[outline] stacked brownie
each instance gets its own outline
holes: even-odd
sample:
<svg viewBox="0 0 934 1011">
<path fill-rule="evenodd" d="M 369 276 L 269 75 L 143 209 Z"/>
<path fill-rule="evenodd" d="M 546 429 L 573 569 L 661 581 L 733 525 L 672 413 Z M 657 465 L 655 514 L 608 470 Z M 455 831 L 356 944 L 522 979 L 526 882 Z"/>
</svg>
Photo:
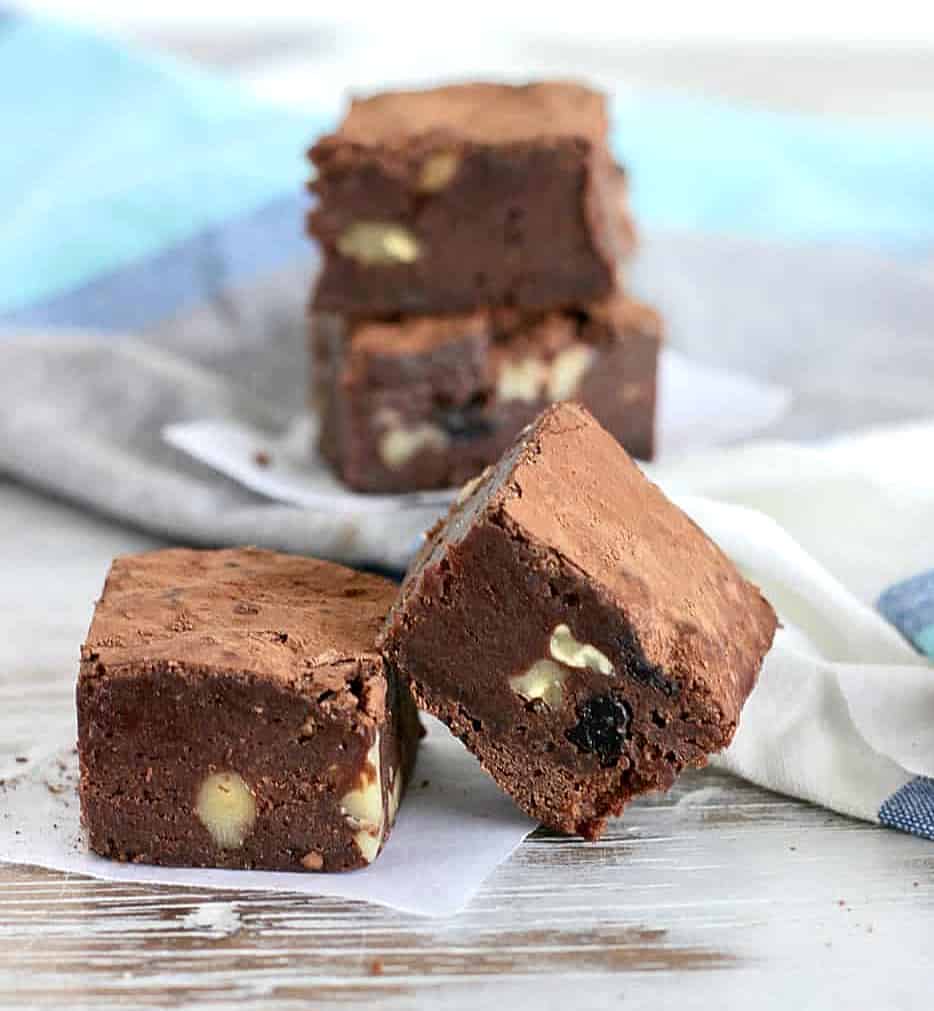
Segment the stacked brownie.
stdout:
<svg viewBox="0 0 934 1011">
<path fill-rule="evenodd" d="M 660 318 L 620 290 L 620 264 L 634 245 L 623 174 L 609 156 L 602 96 L 575 84 L 470 85 L 356 101 L 339 131 L 312 148 L 319 202 L 309 226 L 324 248 L 324 266 L 313 301 L 311 345 L 323 452 L 347 483 L 360 490 L 392 492 L 466 484 L 448 513 L 431 531 L 401 586 L 327 562 L 247 548 L 207 551 L 172 549 L 115 560 L 83 646 L 76 694 L 82 818 L 91 851 L 111 858 L 170 865 L 336 872 L 365 867 L 378 857 L 391 831 L 414 766 L 420 733 L 416 704 L 445 722 L 524 811 L 554 828 L 594 839 L 633 796 L 670 786 L 677 774 L 729 744 L 777 627 L 771 606 L 696 525 L 647 480 L 628 454 L 651 457 Z"/>
<path fill-rule="evenodd" d="M 355 100 L 340 128 L 311 148 L 318 202 L 307 223 L 323 252 L 323 266 L 312 300 L 310 327 L 315 380 L 313 399 L 321 417 L 320 451 L 346 483 L 358 490 L 388 492 L 445 487 L 461 483 L 498 458 L 522 427 L 554 400 L 582 401 L 632 454 L 646 459 L 652 456 L 657 356 L 663 332 L 658 314 L 623 293 L 619 268 L 634 247 L 634 230 L 626 204 L 626 177 L 609 155 L 604 96 L 580 85 L 554 82 L 522 86 L 471 84 Z"/>
</svg>

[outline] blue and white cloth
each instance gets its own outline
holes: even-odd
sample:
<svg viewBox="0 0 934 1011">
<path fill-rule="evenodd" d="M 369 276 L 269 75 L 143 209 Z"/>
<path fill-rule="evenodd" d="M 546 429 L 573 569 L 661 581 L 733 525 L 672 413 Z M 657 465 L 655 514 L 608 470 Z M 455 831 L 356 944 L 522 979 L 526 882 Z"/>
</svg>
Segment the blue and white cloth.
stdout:
<svg viewBox="0 0 934 1011">
<path fill-rule="evenodd" d="M 878 604 L 880 610 L 919 651 L 934 661 L 934 568 L 892 586 L 881 595 Z M 879 810 L 880 823 L 928 838 L 934 838 L 934 776 L 915 776 L 885 800 Z"/>
<path fill-rule="evenodd" d="M 759 784 L 857 817 L 934 839 L 934 663 L 920 651 L 931 617 L 931 573 L 934 569 L 934 471 L 922 464 L 934 452 L 934 422 L 839 438 L 820 446 L 764 443 L 704 455 L 656 470 L 655 477 L 763 590 L 783 622 L 758 684 L 744 709 L 735 741 L 715 763 Z"/>
<path fill-rule="evenodd" d="M 934 569 L 900 582 L 886 590 L 879 598 L 878 606 L 883 615 L 896 626 L 918 651 L 934 660 Z"/>
<path fill-rule="evenodd" d="M 0 119 L 4 131 L 0 181 L 0 472 L 173 539 L 199 543 L 258 543 L 364 563 L 398 566 L 430 515 L 394 510 L 367 519 L 273 503 L 181 455 L 158 438 L 162 425 L 214 417 L 281 431 L 302 406 L 304 305 L 315 256 L 302 238 L 304 147 L 328 119 L 270 108 L 214 77 L 57 24 L 0 11 Z M 847 814 L 934 838 L 934 669 L 929 659 L 934 641 L 934 469 L 934 423 L 809 447 L 776 442 L 714 452 L 657 468 L 656 476 L 774 601 L 784 623 L 730 751 L 716 761 L 747 779 Z M 907 125 L 839 126 L 679 99 L 642 97 L 617 104 L 613 145 L 633 170 L 635 210 L 652 236 L 643 260 L 674 327 L 702 336 L 714 325 L 725 342 L 789 325 L 773 311 L 777 277 L 795 276 L 795 327 L 833 342 L 859 326 L 929 338 L 934 312 L 934 284 L 900 265 L 934 251 L 934 135 Z M 868 240 L 893 254 L 880 262 L 813 246 L 815 241 L 843 244 Z M 710 316 L 719 298 L 731 312 Z"/>
</svg>

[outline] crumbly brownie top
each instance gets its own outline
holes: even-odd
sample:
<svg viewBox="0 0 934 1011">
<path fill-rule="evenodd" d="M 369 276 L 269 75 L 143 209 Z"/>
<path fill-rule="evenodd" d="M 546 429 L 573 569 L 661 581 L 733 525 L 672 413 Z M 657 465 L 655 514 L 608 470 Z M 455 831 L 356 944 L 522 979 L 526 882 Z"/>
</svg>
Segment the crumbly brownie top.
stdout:
<svg viewBox="0 0 934 1011">
<path fill-rule="evenodd" d="M 622 334 L 635 334 L 660 340 L 664 339 L 664 323 L 660 314 L 652 307 L 636 299 L 621 294 L 617 294 L 601 302 L 594 303 L 588 306 L 589 321 L 608 324 L 616 332 Z"/>
<path fill-rule="evenodd" d="M 720 698 L 743 699 L 748 689 L 748 659 L 766 652 L 774 631 L 774 612 L 755 587 L 744 580 L 719 548 L 646 477 L 615 440 L 579 404 L 564 402 L 550 406 L 452 512 L 446 521 L 434 528 L 413 573 L 440 560 L 447 543 L 462 540 L 475 520 L 486 517 L 528 544 L 546 562 L 555 553 L 603 590 L 610 602 L 625 614 L 648 660 Z M 405 598 L 417 590 L 413 584 L 403 587 Z"/>
<path fill-rule="evenodd" d="M 496 340 L 497 357 L 508 359 L 519 356 L 528 355 L 545 358 L 580 339 L 581 321 L 585 315 L 561 311 L 554 311 L 542 313 L 525 313 L 512 309 L 502 309 L 491 312 L 491 328 Z"/>
<path fill-rule="evenodd" d="M 663 328 L 661 318 L 653 309 L 621 294 L 577 311 L 524 312 L 513 309 L 484 310 L 464 315 L 408 317 L 398 321 L 350 320 L 338 315 L 317 313 L 313 325 L 319 335 L 327 334 L 335 353 L 340 353 L 346 383 L 380 389 L 431 383 L 438 394 L 451 397 L 468 396 L 493 388 L 504 369 L 526 365 L 541 372 L 567 350 L 608 347 L 632 340 L 661 341 Z M 528 381 L 546 383 L 542 375 Z"/>
<path fill-rule="evenodd" d="M 352 348 L 356 352 L 385 355 L 406 356 L 428 352 L 452 342 L 459 342 L 467 338 L 485 335 L 489 329 L 489 322 L 484 312 L 477 312 L 472 314 L 444 316 L 410 316 L 397 321 L 363 321 L 355 324 L 350 335 Z"/>
<path fill-rule="evenodd" d="M 376 658 L 375 636 L 397 590 L 390 581 L 323 561 L 250 548 L 211 551 L 172 549 L 115 559 L 81 653 L 87 672 L 125 672 L 166 664 L 183 671 L 245 674 L 290 685 L 325 690 L 335 675 L 327 670 L 342 663 Z"/>
<path fill-rule="evenodd" d="M 602 301 L 590 303 L 585 309 L 564 311 L 558 310 L 542 313 L 526 313 L 510 308 L 492 310 L 490 316 L 493 335 L 507 356 L 525 353 L 536 353 L 545 356 L 572 343 L 599 344 L 631 337 L 645 337 L 661 341 L 664 327 L 661 316 L 649 306 L 625 295 L 619 294 Z"/>
<path fill-rule="evenodd" d="M 410 138 L 441 131 L 455 138 L 482 143 L 496 143 L 531 140 L 542 137 L 583 137 L 603 144 L 608 130 L 605 97 L 578 83 L 554 81 L 522 85 L 475 83 L 448 86 L 430 90 L 390 92 L 354 100 L 336 135 L 339 139 L 366 145 L 400 146 Z"/>
<path fill-rule="evenodd" d="M 442 316 L 411 316 L 398 320 L 370 320 L 352 321 L 347 335 L 354 354 L 403 357 L 430 352 L 471 339 L 487 337 L 499 340 L 506 350 L 528 347 L 545 353 L 578 340 L 588 342 L 598 338 L 591 324 L 602 323 L 609 326 L 614 337 L 634 335 L 662 339 L 663 322 L 657 311 L 635 299 L 620 294 L 603 301 L 592 303 L 584 310 L 527 313 L 511 308 L 482 310 L 469 314 Z"/>
</svg>

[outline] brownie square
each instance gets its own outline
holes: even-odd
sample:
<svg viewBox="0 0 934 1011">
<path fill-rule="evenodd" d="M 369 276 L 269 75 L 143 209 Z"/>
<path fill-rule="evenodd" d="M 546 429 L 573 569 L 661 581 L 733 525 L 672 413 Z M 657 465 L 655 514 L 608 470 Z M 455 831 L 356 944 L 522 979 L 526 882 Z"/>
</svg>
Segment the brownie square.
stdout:
<svg viewBox="0 0 934 1011">
<path fill-rule="evenodd" d="M 585 404 L 633 455 L 649 459 L 653 454 L 657 364 L 663 326 L 657 312 L 633 300 L 617 296 L 580 310 L 539 313 L 497 310 L 458 316 L 407 317 L 395 322 L 353 321 L 335 314 L 315 314 L 311 320 L 313 354 L 317 362 L 314 401 L 321 419 L 318 448 L 346 484 L 363 492 L 399 492 L 458 486 L 496 460 L 509 446 L 519 431 L 555 399 L 573 398 Z"/>
<path fill-rule="evenodd" d="M 621 203 L 626 182 L 610 158 L 607 146 L 607 117 L 604 96 L 576 83 L 547 82 L 522 86 L 467 84 L 422 91 L 387 93 L 355 100 L 337 131 L 320 139 L 309 152 L 317 174 L 310 187 L 319 199 L 308 220 L 309 231 L 322 245 L 324 263 L 314 302 L 314 309 L 358 316 L 402 314 L 452 314 L 492 305 L 539 309 L 578 305 L 610 295 L 619 263 L 634 239 Z"/>
<path fill-rule="evenodd" d="M 444 720 L 523 810 L 555 829 L 595 839 L 632 796 L 669 787 L 683 767 L 704 765 L 709 754 L 728 746 L 777 626 L 771 606 L 693 522 L 648 481 L 615 440 L 579 405 L 564 403 L 548 409 L 501 461 L 463 494 L 448 516 L 431 531 L 387 620 L 380 644 L 390 666 L 410 681 L 419 705 Z"/>
<path fill-rule="evenodd" d="M 373 641 L 396 591 L 391 582 L 321 561 L 247 548 L 220 551 L 168 550 L 115 559 L 82 650 L 77 695 L 82 820 L 93 852 L 115 859 L 157 864 L 281 870 L 346 870 L 367 865 L 378 855 L 391 829 L 415 753 L 419 727 L 411 697 L 385 668 Z"/>
</svg>

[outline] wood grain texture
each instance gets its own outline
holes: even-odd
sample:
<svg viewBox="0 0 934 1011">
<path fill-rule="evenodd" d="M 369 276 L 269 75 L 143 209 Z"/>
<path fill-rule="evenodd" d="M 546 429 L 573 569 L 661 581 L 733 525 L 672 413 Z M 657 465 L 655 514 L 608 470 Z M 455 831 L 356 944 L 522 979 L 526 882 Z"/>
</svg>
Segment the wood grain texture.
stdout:
<svg viewBox="0 0 934 1011">
<path fill-rule="evenodd" d="M 111 885 L 28 869 L 0 869 L 0 994 L 34 1007 L 176 1007 L 192 1001 L 214 1006 L 264 997 L 264 1007 L 359 1006 L 369 998 L 386 1007 L 495 1008 L 508 1001 L 522 1007 L 572 1006 L 584 987 L 593 1007 L 621 995 L 659 1000 L 666 993 L 693 1008 L 716 999 L 719 1006 L 734 1006 L 760 977 L 769 982 L 756 1006 L 797 1007 L 808 992 L 825 992 L 861 1008 L 876 989 L 899 978 L 907 1000 L 882 1006 L 922 1007 L 922 973 L 931 969 L 930 925 L 934 907 L 934 857 L 928 844 L 854 823 L 707 772 L 685 777 L 668 797 L 640 803 L 597 845 L 537 833 L 493 877 L 467 912 L 449 921 L 426 920 L 342 902 Z"/>
</svg>

